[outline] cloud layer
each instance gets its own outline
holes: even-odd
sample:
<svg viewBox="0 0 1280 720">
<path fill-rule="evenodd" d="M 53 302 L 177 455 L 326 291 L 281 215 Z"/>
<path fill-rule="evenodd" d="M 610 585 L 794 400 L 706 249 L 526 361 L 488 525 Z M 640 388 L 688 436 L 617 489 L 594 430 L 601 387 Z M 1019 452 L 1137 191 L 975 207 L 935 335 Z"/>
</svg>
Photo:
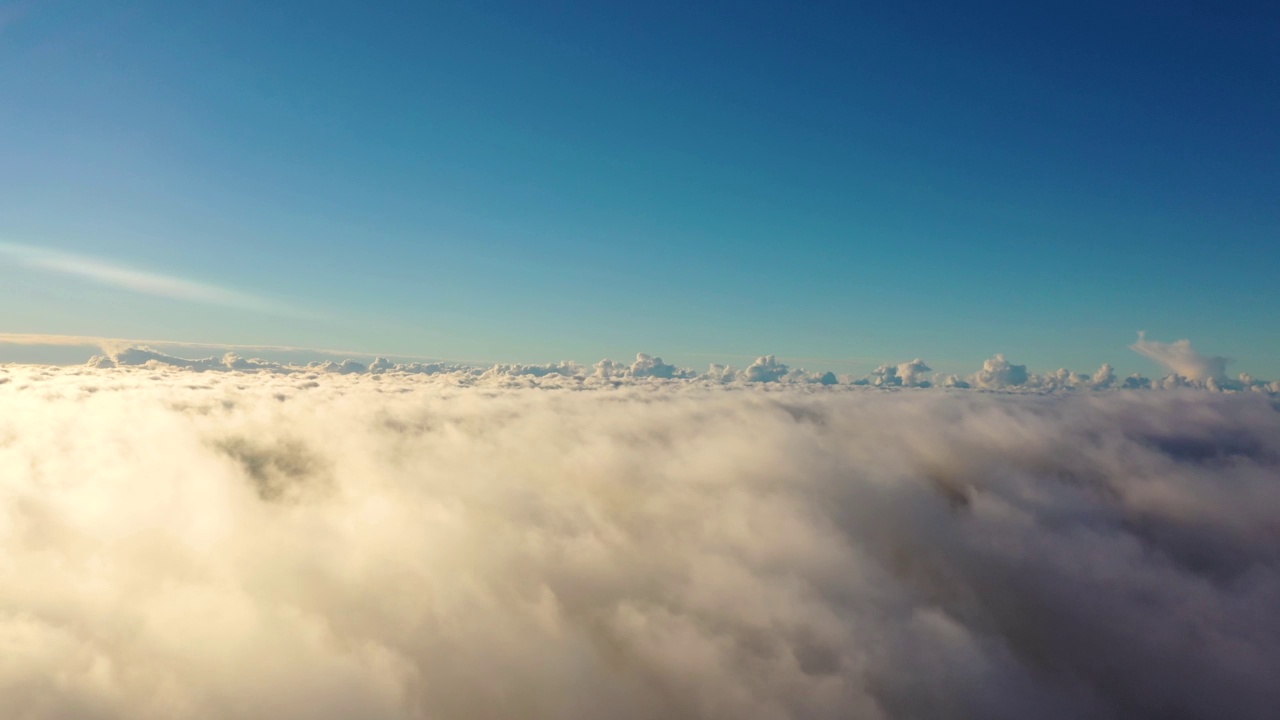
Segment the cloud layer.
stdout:
<svg viewBox="0 0 1280 720">
<path fill-rule="evenodd" d="M 1280 693 L 1280 411 L 1266 395 L 1191 392 L 1027 394 L 889 390 L 840 384 L 671 381 L 657 357 L 626 366 L 627 381 L 570 366 L 513 366 L 463 376 L 448 368 L 415 374 L 376 366 L 264 372 L 223 358 L 224 373 L 194 372 L 149 356 L 139 368 L 0 367 L 0 646 L 0 716 L 35 718 L 508 718 L 999 718 L 1272 717 Z M 765 358 L 750 372 L 780 379 L 793 371 Z M 1017 371 L 987 367 L 993 380 Z"/>
<path fill-rule="evenodd" d="M 1226 375 L 1227 358 L 1202 356 L 1187 339 L 1168 344 L 1147 340 L 1142 333 L 1130 349 L 1153 360 L 1169 373 L 1153 380 L 1136 373 L 1120 379 L 1108 362 L 1089 374 L 1064 369 L 1037 374 L 999 354 L 984 361 L 982 367 L 968 376 L 934 372 L 922 358 L 879 366 L 865 376 L 843 375 L 789 366 L 771 355 L 761 356 L 742 369 L 714 363 L 704 372 L 668 364 L 662 358 L 640 352 L 632 364 L 605 358 L 590 367 L 571 361 L 542 365 L 501 363 L 489 366 L 466 361 L 400 357 L 400 362 L 356 352 L 281 346 L 246 346 L 71 336 L 0 333 L 0 349 L 10 349 L 0 360 L 64 364 L 80 362 L 96 347 L 103 353 L 89 358 L 90 367 L 168 367 L 203 371 L 254 370 L 281 374 L 323 372 L 386 374 L 448 374 L 456 382 L 468 385 L 522 376 L 525 385 L 538 385 L 564 378 L 591 385 L 606 381 L 616 385 L 657 380 L 684 381 L 701 384 L 780 383 L 784 384 L 869 385 L 886 388 L 972 388 L 1003 391 L 1055 392 L 1080 390 L 1200 388 L 1218 391 L 1252 391 L 1280 395 L 1280 381 L 1261 380 L 1243 372 L 1233 379 Z M 13 348 L 38 350 L 14 353 Z M 191 356 L 213 352 L 204 358 Z"/>
<path fill-rule="evenodd" d="M 1120 380 L 1109 363 L 1089 375 L 1062 369 L 1042 375 L 1028 372 L 1026 365 L 1013 364 L 1001 353 L 985 361 L 982 368 L 966 378 L 938 373 L 931 375 L 931 368 L 921 359 L 879 366 L 867 376 L 839 378 L 831 372 L 812 372 L 782 363 L 774 355 L 762 356 L 743 369 L 713 363 L 706 373 L 667 364 L 660 358 L 641 352 L 630 365 L 609 359 L 602 360 L 590 368 L 571 361 L 543 365 L 499 364 L 487 367 L 440 361 L 395 363 L 381 356 L 366 364 L 351 358 L 292 364 L 245 358 L 234 352 L 197 359 L 178 357 L 145 345 L 103 344 L 104 355 L 94 356 L 87 364 L 95 368 L 126 367 L 176 368 L 200 371 L 257 371 L 284 374 L 321 372 L 345 374 L 403 374 L 444 375 L 457 384 L 473 385 L 523 379 L 518 385 L 574 384 L 588 386 L 669 381 L 700 385 L 713 384 L 737 385 L 762 383 L 873 386 L 884 388 L 975 388 L 987 390 L 1041 392 L 1198 387 L 1212 390 L 1249 391 L 1280 394 L 1280 381 L 1267 382 L 1242 374 L 1237 380 L 1226 379 L 1224 358 L 1202 359 L 1185 340 L 1169 345 L 1140 340 L 1133 348 L 1162 359 L 1174 372 L 1156 381 L 1135 374 Z M 1204 372 L 1205 363 L 1216 371 Z"/>
</svg>

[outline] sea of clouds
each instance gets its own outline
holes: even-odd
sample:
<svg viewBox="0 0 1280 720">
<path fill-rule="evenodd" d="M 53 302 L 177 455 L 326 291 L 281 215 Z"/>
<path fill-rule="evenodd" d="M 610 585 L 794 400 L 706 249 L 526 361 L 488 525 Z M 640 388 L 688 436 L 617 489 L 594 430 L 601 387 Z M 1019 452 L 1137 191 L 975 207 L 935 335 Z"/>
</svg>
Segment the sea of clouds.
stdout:
<svg viewBox="0 0 1280 720">
<path fill-rule="evenodd" d="M 1150 348 L 1184 362 L 1169 390 L 1131 390 L 1105 371 L 1033 382 L 1025 368 L 996 357 L 972 378 L 934 383 L 923 361 L 883 367 L 866 382 L 792 370 L 772 359 L 696 374 L 643 355 L 633 364 L 461 367 L 385 363 L 289 367 L 235 357 L 184 361 L 142 348 L 123 348 L 87 367 L 0 366 L 0 718 L 1274 718 L 1280 699 L 1280 403 L 1264 384 L 1240 381 L 1223 394 L 1178 385 L 1230 388 L 1213 357 L 1196 366 L 1176 344 Z"/>
</svg>

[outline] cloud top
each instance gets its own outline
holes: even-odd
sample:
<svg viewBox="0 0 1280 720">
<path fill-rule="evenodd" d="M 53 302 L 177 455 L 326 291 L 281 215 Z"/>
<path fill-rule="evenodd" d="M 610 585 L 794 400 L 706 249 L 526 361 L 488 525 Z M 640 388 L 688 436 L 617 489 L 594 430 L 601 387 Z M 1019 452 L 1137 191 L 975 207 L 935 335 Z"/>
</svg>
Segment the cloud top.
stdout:
<svg viewBox="0 0 1280 720">
<path fill-rule="evenodd" d="M 1144 333 L 1140 332 L 1138 340 L 1130 346 L 1132 350 L 1151 359 L 1172 373 L 1192 381 L 1203 383 L 1213 382 L 1220 383 L 1226 380 L 1226 372 L 1227 358 L 1203 355 L 1194 350 L 1189 340 L 1184 339 L 1169 343 L 1147 340 Z"/>
<path fill-rule="evenodd" d="M 843 718 L 1269 718 L 1280 701 L 1280 535 L 1280 414 L 1269 397 L 1195 392 L 1034 394 L 915 392 L 779 381 L 708 384 L 643 376 L 622 385 L 581 368 L 520 367 L 469 388 L 447 369 L 415 374 L 384 367 L 195 372 L 149 356 L 142 365 L 105 368 L 0 366 L 0 490 L 6 499 L 0 518 L 0 716 L 209 719 L 258 715 L 320 718 Z"/>
<path fill-rule="evenodd" d="M 1118 379 L 1112 366 L 1106 363 L 1090 375 L 1061 369 L 1044 375 L 1029 373 L 1025 365 L 1014 364 L 1000 354 L 983 362 L 983 368 L 965 379 L 952 375 L 930 374 L 931 368 L 921 359 L 880 366 L 864 377 L 858 378 L 789 367 L 772 355 L 762 356 L 742 370 L 713 363 L 705 374 L 667 364 L 659 357 L 640 352 L 630 365 L 606 359 L 589 368 L 571 361 L 539 365 L 501 363 L 486 367 L 441 361 L 396 363 L 380 356 L 367 363 L 350 358 L 297 364 L 247 358 L 235 352 L 195 359 L 172 355 L 144 345 L 104 346 L 104 354 L 90 359 L 89 368 L 139 367 L 201 371 L 229 371 L 304 374 L 313 373 L 439 375 L 457 383 L 510 385 L 514 381 L 529 387 L 664 382 L 692 385 L 766 385 L 873 386 L 886 389 L 932 387 L 1040 393 L 1197 387 L 1214 390 L 1251 391 L 1272 394 L 1280 393 L 1280 382 L 1264 382 L 1245 375 L 1238 380 L 1219 379 L 1210 374 L 1205 381 L 1173 373 L 1157 382 L 1138 375 Z"/>
<path fill-rule="evenodd" d="M 772 355 L 762 355 L 743 369 L 714 363 L 704 372 L 665 363 L 661 357 L 641 352 L 631 364 L 605 359 L 588 367 L 573 361 L 545 364 L 502 363 L 487 365 L 461 361 L 391 359 L 348 352 L 280 346 L 245 346 L 157 341 L 150 342 L 88 337 L 0 334 L 0 345 L 54 349 L 99 346 L 104 354 L 90 359 L 90 367 L 153 366 L 205 371 L 258 371 L 280 373 L 332 372 L 382 374 L 445 374 L 462 383 L 495 382 L 510 384 L 511 379 L 519 377 L 526 386 L 562 382 L 629 384 L 666 381 L 693 384 L 800 384 L 874 386 L 886 389 L 919 388 L 979 389 L 988 391 L 1050 393 L 1076 391 L 1163 389 L 1191 387 L 1220 391 L 1247 391 L 1280 394 L 1280 381 L 1269 381 L 1242 374 L 1235 378 L 1225 376 L 1226 359 L 1202 356 L 1186 340 L 1167 344 L 1140 338 L 1131 348 L 1164 364 L 1170 373 L 1155 379 L 1136 374 L 1121 378 L 1108 362 L 1089 374 L 1062 369 L 1038 374 L 998 353 L 983 362 L 982 368 L 969 375 L 937 373 L 922 359 L 883 364 L 864 376 L 844 375 L 789 366 Z M 199 358 L 190 355 L 212 351 L 216 354 Z M 270 359 L 254 358 L 254 353 L 265 353 Z"/>
</svg>

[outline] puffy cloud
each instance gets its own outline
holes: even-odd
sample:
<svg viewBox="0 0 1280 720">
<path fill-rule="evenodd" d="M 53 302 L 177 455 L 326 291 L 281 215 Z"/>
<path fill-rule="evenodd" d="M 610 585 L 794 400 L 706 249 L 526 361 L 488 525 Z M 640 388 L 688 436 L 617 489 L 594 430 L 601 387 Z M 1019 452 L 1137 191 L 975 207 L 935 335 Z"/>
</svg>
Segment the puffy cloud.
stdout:
<svg viewBox="0 0 1280 720">
<path fill-rule="evenodd" d="M 1144 333 L 1140 332 L 1137 342 L 1131 345 L 1131 349 L 1151 359 L 1175 375 L 1197 383 L 1204 384 L 1211 380 L 1220 383 L 1226 379 L 1226 366 L 1228 362 L 1226 358 L 1205 356 L 1194 350 L 1189 340 L 1184 339 L 1171 343 L 1165 343 L 1147 340 Z"/>
<path fill-rule="evenodd" d="M 897 377 L 901 379 L 903 385 L 909 387 L 920 386 L 930 384 L 924 377 L 924 373 L 932 371 L 919 357 L 909 362 L 900 363 L 897 367 Z"/>
<path fill-rule="evenodd" d="M 635 362 L 630 366 L 608 359 L 602 360 L 594 366 L 594 375 L 598 377 L 611 378 L 621 378 L 625 377 L 636 378 L 683 379 L 696 377 L 697 373 L 690 369 L 679 368 L 663 362 L 662 358 L 643 353 L 638 353 Z"/>
<path fill-rule="evenodd" d="M 1109 364 L 1104 364 L 1091 375 L 1069 371 L 1064 368 L 1044 376 L 1032 375 L 1025 380 L 1022 384 L 1030 388 L 1045 390 L 1074 390 L 1079 389 L 1104 390 L 1115 386 L 1116 378 L 1113 367 Z"/>
<path fill-rule="evenodd" d="M 706 374 L 702 376 L 705 380 L 722 383 L 729 383 L 737 380 L 740 372 L 731 366 L 715 363 L 711 363 Z"/>
<path fill-rule="evenodd" d="M 1041 375 L 1029 373 L 1025 365 L 1013 365 L 1001 353 L 985 361 L 982 369 L 965 380 L 959 376 L 939 373 L 931 380 L 926 378 L 932 369 L 921 359 L 878 367 L 865 377 L 837 376 L 833 373 L 792 368 L 772 355 L 760 356 L 744 370 L 715 363 L 703 374 L 666 363 L 659 357 L 640 352 L 630 365 L 608 359 L 602 360 L 589 369 L 573 361 L 545 364 L 498 364 L 487 367 L 446 362 L 395 362 L 379 356 L 367 364 L 350 357 L 296 364 L 243 357 L 232 351 L 222 356 L 191 359 L 172 355 L 145 345 L 106 344 L 103 355 L 93 357 L 86 365 L 91 368 L 136 367 L 171 370 L 261 372 L 284 374 L 394 374 L 439 375 L 458 385 L 491 384 L 500 387 L 558 387 L 607 381 L 616 385 L 655 380 L 681 381 L 691 385 L 758 383 L 911 387 L 979 388 L 1012 392 L 1051 392 L 1077 390 L 1201 388 L 1216 391 L 1246 390 L 1268 394 L 1280 393 L 1280 384 L 1242 375 L 1239 380 L 1208 376 L 1205 380 L 1175 372 L 1154 382 L 1137 374 L 1119 381 L 1111 364 L 1104 364 L 1091 375 L 1062 369 Z M 1190 358 L 1188 343 L 1181 355 Z M 1184 347 L 1177 343 L 1167 347 Z"/>
<path fill-rule="evenodd" d="M 585 377 L 586 373 L 585 368 L 580 364 L 570 361 L 563 361 L 559 363 L 547 364 L 497 364 L 488 369 L 484 374 L 490 377 L 500 377 L 504 376 L 517 377 L 522 376 L 541 377 L 550 376 L 573 377 Z"/>
<path fill-rule="evenodd" d="M 198 371 L 236 370 L 249 371 L 278 371 L 283 369 L 282 365 L 264 360 L 243 358 L 235 353 L 228 353 L 221 358 L 211 357 L 199 359 L 188 359 L 175 356 L 144 346 L 124 346 L 108 350 L 108 355 L 92 357 L 87 363 L 90 367 L 101 368 L 138 366 L 155 368 L 167 367 Z"/>
<path fill-rule="evenodd" d="M 1270 717 L 1280 700 L 1280 541 L 1280 414 L 1269 398 L 1252 393 L 886 393 L 873 388 L 777 382 L 596 384 L 557 372 L 492 375 L 477 389 L 454 384 L 480 377 L 463 371 L 350 373 L 197 373 L 150 360 L 142 368 L 0 368 L 0 489 L 6 499 L 0 515 L 0 714 L 5 717 L 212 718 L 270 714 L 281 717 L 777 718 Z M 495 389 L 525 380 L 576 391 Z"/>
<path fill-rule="evenodd" d="M 1091 386 L 1095 389 L 1106 389 L 1111 387 L 1115 384 L 1116 378 L 1113 366 L 1108 363 L 1104 363 L 1094 374 L 1091 379 Z"/>
<path fill-rule="evenodd" d="M 340 362 L 330 361 L 308 363 L 307 369 L 318 372 L 344 374 L 358 374 L 368 372 L 368 367 L 364 364 L 352 359 L 345 359 Z"/>
<path fill-rule="evenodd" d="M 870 384 L 881 386 L 929 387 L 932 383 L 923 375 L 932 369 L 921 359 L 917 358 L 913 360 L 893 365 L 883 365 L 872 371 L 869 380 Z"/>
<path fill-rule="evenodd" d="M 1141 389 L 1150 389 L 1152 386 L 1151 380 L 1136 373 L 1129 376 L 1122 382 L 1121 387 L 1128 390 Z"/>
<path fill-rule="evenodd" d="M 644 353 L 638 353 L 635 361 L 629 370 L 632 377 L 651 377 L 667 379 L 682 377 L 691 377 L 693 373 L 679 369 L 672 365 L 665 364 L 660 357 L 654 357 Z"/>
<path fill-rule="evenodd" d="M 788 366 L 777 361 L 776 357 L 772 355 L 759 357 L 742 372 L 742 378 L 748 382 L 775 382 L 780 380 L 789 373 Z"/>
<path fill-rule="evenodd" d="M 234 353 L 228 353 L 223 357 L 221 365 L 227 369 L 243 371 L 277 371 L 281 369 L 280 364 L 258 359 L 246 359 Z"/>
<path fill-rule="evenodd" d="M 1012 365 L 1003 354 L 997 354 L 992 358 L 984 361 L 983 369 L 972 375 L 969 381 L 975 386 L 981 388 L 999 389 L 1024 385 L 1030 379 L 1025 365 Z"/>
</svg>

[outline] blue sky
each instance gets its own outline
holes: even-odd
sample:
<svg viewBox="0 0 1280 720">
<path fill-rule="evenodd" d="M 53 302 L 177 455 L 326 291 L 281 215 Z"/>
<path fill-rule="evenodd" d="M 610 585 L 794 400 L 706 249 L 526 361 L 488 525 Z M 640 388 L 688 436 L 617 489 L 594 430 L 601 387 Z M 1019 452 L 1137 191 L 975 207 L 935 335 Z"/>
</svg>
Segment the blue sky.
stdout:
<svg viewBox="0 0 1280 720">
<path fill-rule="evenodd" d="M 1190 338 L 1205 351 L 1235 358 L 1231 369 L 1280 378 L 1280 251 L 1280 15 L 1265 4 L 1119 3 L 447 3 L 95 3 L 35 0 L 0 4 L 0 243 L 0 331 L 339 348 L 473 360 L 535 361 L 627 358 L 642 350 L 697 367 L 771 352 L 814 369 L 856 370 L 918 356 L 946 371 L 970 370 L 997 351 L 1036 369 L 1153 369 L 1124 348 L 1141 328 L 1157 339 Z"/>
</svg>

